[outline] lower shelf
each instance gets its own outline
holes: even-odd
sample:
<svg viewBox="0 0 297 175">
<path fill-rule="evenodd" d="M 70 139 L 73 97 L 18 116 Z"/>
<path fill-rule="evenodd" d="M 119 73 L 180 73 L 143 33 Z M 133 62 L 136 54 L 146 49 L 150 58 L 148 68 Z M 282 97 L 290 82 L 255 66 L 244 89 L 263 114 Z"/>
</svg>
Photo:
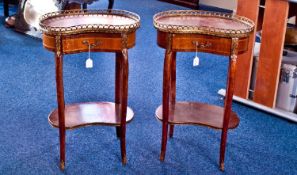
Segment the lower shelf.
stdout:
<svg viewBox="0 0 297 175">
<path fill-rule="evenodd" d="M 91 102 L 87 103 L 82 103 L 66 105 L 65 108 L 65 125 L 66 129 L 72 129 L 84 126 L 91 125 L 112 125 L 119 126 L 120 124 L 120 119 L 119 115 L 120 111 L 120 106 L 121 105 L 110 102 Z M 48 118 L 50 124 L 54 127 L 59 127 L 59 124 L 58 109 L 55 109 L 55 110 L 51 112 Z M 134 114 L 131 108 L 127 107 L 127 110 L 126 121 L 129 122 L 133 119 Z"/>
<path fill-rule="evenodd" d="M 223 127 L 223 120 L 224 108 L 218 106 L 200 103 L 194 102 L 176 102 L 174 109 L 170 109 L 169 119 L 169 123 L 172 124 L 185 124 L 202 125 L 218 129 L 222 129 Z M 232 111 L 231 114 L 228 129 L 232 129 L 237 127 L 239 123 L 239 119 L 237 115 L 237 114 Z M 163 119 L 162 105 L 157 108 L 156 113 L 157 118 L 162 121 Z"/>
</svg>

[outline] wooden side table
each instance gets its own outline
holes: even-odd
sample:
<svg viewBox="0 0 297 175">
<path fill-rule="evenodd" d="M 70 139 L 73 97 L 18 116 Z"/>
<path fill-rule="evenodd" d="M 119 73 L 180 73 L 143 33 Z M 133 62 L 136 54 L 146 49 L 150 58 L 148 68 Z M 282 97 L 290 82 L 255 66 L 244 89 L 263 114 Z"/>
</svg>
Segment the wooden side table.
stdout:
<svg viewBox="0 0 297 175">
<path fill-rule="evenodd" d="M 72 129 L 84 126 L 95 125 L 117 126 L 117 134 L 120 138 L 121 148 L 122 163 L 126 164 L 126 148 L 125 144 L 126 122 L 132 121 L 133 115 L 133 111 L 127 106 L 128 86 L 128 49 L 135 45 L 136 30 L 140 25 L 140 19 L 138 15 L 131 12 L 120 10 L 99 10 L 95 11 L 85 10 L 77 10 L 73 11 L 65 11 L 49 13 L 43 16 L 40 23 L 41 28 L 43 32 L 43 44 L 45 48 L 55 53 L 57 95 L 58 107 L 49 116 L 49 123 L 53 126 L 59 128 L 60 142 L 60 167 L 64 170 L 65 162 L 65 129 Z M 115 99 L 115 103 L 109 102 L 95 102 L 71 104 L 65 105 L 64 99 L 63 76 L 63 55 L 90 51 L 91 47 L 91 51 L 102 52 L 116 52 Z"/>
<path fill-rule="evenodd" d="M 249 34 L 254 30 L 254 23 L 250 20 L 244 17 L 230 14 L 218 13 L 204 11 L 184 10 L 174 10 L 159 13 L 154 16 L 154 25 L 157 29 L 157 42 L 159 46 L 166 49 L 164 65 L 163 84 L 163 94 L 162 105 L 157 108 L 156 113 L 157 118 L 162 121 L 162 142 L 160 160 L 163 161 L 165 157 L 168 129 L 168 125 L 170 125 L 169 137 L 173 136 L 174 125 L 179 124 L 185 124 L 202 125 L 222 130 L 220 152 L 220 169 L 224 171 L 224 162 L 227 133 L 228 129 L 236 128 L 239 123 L 239 119 L 236 114 L 232 111 L 232 99 L 233 95 L 235 78 L 237 55 L 246 52 L 249 44 Z M 227 93 L 224 107 L 217 106 L 195 102 L 176 102 L 176 52 L 183 52 L 194 51 L 197 49 L 201 52 L 205 52 L 230 56 L 229 63 L 229 68 L 227 82 Z"/>
</svg>

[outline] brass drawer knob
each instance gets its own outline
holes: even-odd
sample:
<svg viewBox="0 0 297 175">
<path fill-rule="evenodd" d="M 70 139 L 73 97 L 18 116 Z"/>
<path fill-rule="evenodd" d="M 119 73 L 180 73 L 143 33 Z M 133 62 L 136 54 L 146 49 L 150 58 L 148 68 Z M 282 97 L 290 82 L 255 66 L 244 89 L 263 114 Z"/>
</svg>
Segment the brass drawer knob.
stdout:
<svg viewBox="0 0 297 175">
<path fill-rule="evenodd" d="M 93 43 L 90 42 L 86 40 L 85 40 L 81 42 L 83 43 L 81 44 L 87 45 L 87 46 L 91 48 L 89 49 L 91 49 L 99 45 L 100 44 L 101 44 L 103 43 L 97 40 Z"/>
<path fill-rule="evenodd" d="M 197 41 L 192 41 L 192 42 L 196 47 L 197 48 L 208 48 L 212 46 L 212 43 L 211 43 L 207 41 L 205 42 L 201 42 L 201 43 Z"/>
<path fill-rule="evenodd" d="M 93 68 L 93 60 L 91 58 L 91 49 L 99 45 L 100 43 L 101 45 L 101 42 L 96 40 L 94 43 L 90 43 L 89 41 L 85 40 L 81 42 L 83 43 L 83 44 L 88 46 L 88 58 L 86 60 L 85 67 L 88 68 Z"/>
</svg>

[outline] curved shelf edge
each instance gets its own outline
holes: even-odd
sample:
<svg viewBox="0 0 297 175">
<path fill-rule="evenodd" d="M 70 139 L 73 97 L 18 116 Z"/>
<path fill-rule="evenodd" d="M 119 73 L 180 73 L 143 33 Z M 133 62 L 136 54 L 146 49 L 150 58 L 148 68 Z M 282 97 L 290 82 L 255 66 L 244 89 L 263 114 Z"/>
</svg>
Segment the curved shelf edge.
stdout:
<svg viewBox="0 0 297 175">
<path fill-rule="evenodd" d="M 119 126 L 120 126 L 120 104 L 116 104 L 112 102 L 89 102 L 85 103 L 81 103 L 65 105 L 65 129 L 73 129 L 85 126 L 96 125 Z M 49 123 L 54 127 L 59 128 L 59 124 L 58 109 L 56 109 L 50 113 L 48 119 Z M 134 113 L 131 108 L 127 107 L 126 122 L 129 123 L 133 119 Z"/>
<path fill-rule="evenodd" d="M 175 106 L 171 106 L 169 117 L 169 121 L 168 119 L 169 124 L 180 124 L 201 125 L 206 126 L 217 129 L 222 129 L 223 127 L 223 120 L 224 108 L 219 106 L 211 105 L 202 103 L 194 102 L 176 102 Z M 237 114 L 232 111 L 231 114 L 228 129 L 232 129 L 236 128 L 239 124 L 239 119 L 237 115 Z M 155 114 L 157 118 L 161 121 L 163 120 L 162 105 L 160 105 L 156 110 Z"/>
</svg>

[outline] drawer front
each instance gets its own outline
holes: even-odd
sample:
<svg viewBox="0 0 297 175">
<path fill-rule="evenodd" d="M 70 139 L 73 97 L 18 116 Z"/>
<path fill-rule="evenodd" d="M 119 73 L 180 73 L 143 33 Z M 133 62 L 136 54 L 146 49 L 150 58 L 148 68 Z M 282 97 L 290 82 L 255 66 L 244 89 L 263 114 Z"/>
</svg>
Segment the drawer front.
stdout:
<svg viewBox="0 0 297 175">
<path fill-rule="evenodd" d="M 212 36 L 204 35 L 198 35 L 190 34 L 190 35 L 177 34 L 173 36 L 172 43 L 172 49 L 176 51 L 186 51 L 195 52 L 197 48 L 198 53 L 199 52 L 205 52 L 224 55 L 230 55 L 231 49 L 231 39 L 229 38 L 216 37 Z M 238 47 L 239 54 L 242 53 L 247 50 L 248 42 L 248 38 L 244 38 L 239 40 L 239 49 Z"/>
<path fill-rule="evenodd" d="M 68 53 L 85 52 L 89 51 L 89 44 L 90 46 L 91 51 L 107 51 L 120 50 L 122 45 L 121 38 L 114 38 L 96 37 L 82 36 L 78 38 L 75 37 L 71 38 L 67 38 L 63 40 L 63 53 Z"/>
<path fill-rule="evenodd" d="M 110 35 L 112 34 L 106 35 L 91 35 L 87 34 L 83 35 L 77 35 L 66 37 L 63 41 L 63 53 L 68 53 L 87 52 L 89 49 L 89 44 L 90 46 L 91 51 L 102 51 L 107 52 L 120 51 L 122 48 L 122 39 L 120 34 L 116 34 Z M 127 44 L 129 49 L 135 45 L 135 34 L 131 34 L 129 35 L 128 36 L 128 40 Z"/>
<path fill-rule="evenodd" d="M 91 34 L 83 34 L 75 35 L 63 36 L 62 41 L 62 52 L 65 54 L 71 53 L 88 52 L 89 50 L 89 46 L 90 44 L 91 51 L 98 51 L 111 52 L 118 51 L 122 50 L 122 38 L 120 34 L 95 34 L 89 33 Z M 56 50 L 55 45 L 55 36 L 43 35 L 43 46 L 49 50 L 54 51 Z M 135 33 L 129 33 L 127 39 L 127 48 L 132 48 L 135 44 Z"/>
</svg>

